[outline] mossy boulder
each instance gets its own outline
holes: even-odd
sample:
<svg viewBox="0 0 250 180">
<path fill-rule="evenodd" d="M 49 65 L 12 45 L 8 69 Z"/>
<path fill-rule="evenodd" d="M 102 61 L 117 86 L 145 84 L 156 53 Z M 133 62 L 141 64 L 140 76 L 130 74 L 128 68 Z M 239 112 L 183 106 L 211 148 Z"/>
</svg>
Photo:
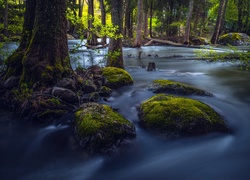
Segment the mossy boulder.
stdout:
<svg viewBox="0 0 250 180">
<path fill-rule="evenodd" d="M 154 80 L 152 84 L 148 85 L 147 89 L 154 92 L 155 93 L 173 93 L 189 95 L 209 96 L 213 96 L 214 95 L 208 92 L 197 88 L 186 84 L 174 81 L 163 79 L 165 80 Z"/>
<path fill-rule="evenodd" d="M 129 73 L 125 70 L 120 68 L 112 67 L 107 67 L 103 68 L 103 75 L 106 79 L 106 84 L 104 85 L 112 89 L 118 88 L 123 86 L 132 85 L 133 83 L 133 79 Z"/>
<path fill-rule="evenodd" d="M 221 36 L 220 36 L 219 40 L 219 44 L 226 45 L 239 46 L 246 45 L 250 45 L 250 37 L 244 33 L 227 33 L 229 34 L 225 34 Z"/>
<path fill-rule="evenodd" d="M 159 94 L 154 96 L 148 100 L 142 103 L 138 108 L 139 113 L 138 114 L 140 121 L 141 125 L 146 128 L 158 134 L 162 134 L 168 136 L 179 136 L 196 135 L 205 134 L 211 132 L 227 132 L 228 128 L 222 117 L 215 111 L 207 105 L 199 101 L 188 98 L 172 96 L 163 94 Z"/>
<path fill-rule="evenodd" d="M 118 113 L 112 110 L 110 106 L 95 103 L 87 103 L 83 104 L 79 110 L 75 114 L 75 128 L 74 128 L 76 136 L 81 146 L 89 152 L 92 153 L 107 153 L 111 152 L 124 143 L 130 138 L 135 137 L 135 128 L 133 124 Z"/>
</svg>

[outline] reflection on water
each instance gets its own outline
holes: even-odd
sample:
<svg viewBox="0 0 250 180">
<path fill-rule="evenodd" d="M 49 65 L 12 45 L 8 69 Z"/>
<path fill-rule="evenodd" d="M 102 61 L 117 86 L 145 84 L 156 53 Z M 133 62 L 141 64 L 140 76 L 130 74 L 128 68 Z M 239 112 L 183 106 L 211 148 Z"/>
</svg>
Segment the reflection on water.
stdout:
<svg viewBox="0 0 250 180">
<path fill-rule="evenodd" d="M 140 49 L 124 48 L 124 60 L 127 70 L 133 77 L 135 82 L 133 86 L 124 87 L 114 92 L 108 103 L 112 107 L 118 108 L 121 114 L 136 125 L 137 138 L 129 145 L 123 148 L 113 156 L 109 157 L 102 156 L 92 157 L 82 151 L 74 139 L 70 125 L 50 125 L 36 128 L 28 123 L 23 123 L 11 116 L 7 110 L 0 110 L 0 147 L 0 179 L 21 179 L 25 180 L 34 179 L 38 180 L 49 179 L 91 180 L 107 179 L 112 180 L 152 179 L 197 180 L 225 179 L 232 180 L 238 179 L 245 180 L 249 179 L 250 155 L 250 118 L 250 97 L 249 93 L 250 87 L 250 72 L 241 71 L 227 63 L 209 63 L 205 61 L 189 60 L 174 58 L 163 58 L 171 53 L 192 56 L 195 49 L 189 48 L 165 47 L 142 47 L 145 56 L 139 61 L 136 55 Z M 231 132 L 227 134 L 211 134 L 199 137 L 193 137 L 165 140 L 146 131 L 139 127 L 136 106 L 154 94 L 146 90 L 147 85 L 156 79 L 168 79 L 187 83 L 213 93 L 214 97 L 204 97 L 188 96 L 199 100 L 209 105 L 222 115 L 231 128 Z M 151 61 L 155 61 L 158 70 L 149 72 L 141 67 L 141 63 L 146 64 Z M 149 53 L 157 53 L 159 58 L 148 56 Z M 128 58 L 129 53 L 135 57 Z M 65 117 L 66 121 L 73 117 Z"/>
</svg>

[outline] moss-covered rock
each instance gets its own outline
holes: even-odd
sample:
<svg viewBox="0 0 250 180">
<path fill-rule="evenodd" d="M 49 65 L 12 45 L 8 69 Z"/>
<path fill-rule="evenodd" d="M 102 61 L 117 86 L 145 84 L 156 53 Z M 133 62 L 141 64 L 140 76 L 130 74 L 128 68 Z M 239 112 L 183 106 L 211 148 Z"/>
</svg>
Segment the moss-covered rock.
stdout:
<svg viewBox="0 0 250 180">
<path fill-rule="evenodd" d="M 76 136 L 81 146 L 89 152 L 94 153 L 106 153 L 112 151 L 116 148 L 120 146 L 126 139 L 135 137 L 135 128 L 133 124 L 118 113 L 114 111 L 108 106 L 95 103 L 85 103 L 75 114 L 75 128 L 74 128 Z"/>
<path fill-rule="evenodd" d="M 106 67 L 104 68 L 103 69 L 103 75 L 106 79 L 107 81 L 105 85 L 110 88 L 115 89 L 113 88 L 118 88 L 124 86 L 133 84 L 133 80 L 131 76 L 128 72 L 123 69 L 114 67 Z"/>
<path fill-rule="evenodd" d="M 171 96 L 169 95 L 159 94 L 154 96 L 140 105 L 138 109 L 139 113 L 138 113 L 140 120 L 142 126 L 159 134 L 163 134 L 169 136 L 197 135 L 201 134 L 205 134 L 211 132 L 227 132 L 228 128 L 222 117 L 209 106 L 201 102 L 188 98 Z"/>
<path fill-rule="evenodd" d="M 186 84 L 169 80 L 154 80 L 153 83 L 148 86 L 147 89 L 156 93 L 175 93 L 188 95 L 192 95 L 207 96 L 213 96 L 212 94 L 208 92 L 191 86 Z"/>
<path fill-rule="evenodd" d="M 219 44 L 226 45 L 240 46 L 243 45 L 250 45 L 250 37 L 244 33 L 227 33 L 229 34 L 225 34 L 221 36 L 220 36 L 219 40 Z"/>
</svg>

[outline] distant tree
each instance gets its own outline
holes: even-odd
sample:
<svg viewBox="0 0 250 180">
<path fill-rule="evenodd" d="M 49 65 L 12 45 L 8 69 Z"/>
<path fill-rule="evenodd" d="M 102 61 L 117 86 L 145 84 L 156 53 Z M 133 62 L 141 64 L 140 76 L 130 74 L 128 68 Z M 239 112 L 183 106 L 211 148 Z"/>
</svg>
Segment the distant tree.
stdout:
<svg viewBox="0 0 250 180">
<path fill-rule="evenodd" d="M 184 44 L 189 44 L 190 32 L 191 21 L 193 12 L 194 0 L 189 0 L 189 10 L 187 19 L 186 24 L 184 39 Z"/>
<path fill-rule="evenodd" d="M 142 30 L 143 16 L 143 0 L 138 0 L 138 8 L 137 17 L 136 32 L 136 36 L 134 44 L 134 47 L 141 47 L 142 34 Z"/>
<path fill-rule="evenodd" d="M 106 25 L 106 13 L 104 0 L 99 0 L 100 4 L 101 14 L 101 21 L 103 26 L 105 27 Z M 107 38 L 105 34 L 102 38 L 102 44 L 106 44 L 107 43 L 106 40 Z"/>
<path fill-rule="evenodd" d="M 94 0 L 88 0 L 88 17 L 89 15 L 88 24 L 87 40 L 88 45 L 97 45 L 98 43 L 97 41 L 97 37 L 93 31 L 94 27 L 93 25 L 94 19 Z"/>
<path fill-rule="evenodd" d="M 228 0 L 221 0 L 220 3 L 217 19 L 215 29 L 213 35 L 211 39 L 211 43 L 214 44 L 216 44 L 218 42 L 219 38 L 219 36 L 224 25 L 225 14 Z"/>
<path fill-rule="evenodd" d="M 123 16 L 123 0 L 110 0 L 111 10 L 112 21 L 113 25 L 117 28 L 115 34 L 110 39 L 109 45 L 108 52 L 107 66 L 111 66 L 120 68 L 124 68 L 123 60 L 122 45 L 122 36 L 121 38 L 122 33 L 122 29 L 123 21 L 122 22 Z"/>
</svg>

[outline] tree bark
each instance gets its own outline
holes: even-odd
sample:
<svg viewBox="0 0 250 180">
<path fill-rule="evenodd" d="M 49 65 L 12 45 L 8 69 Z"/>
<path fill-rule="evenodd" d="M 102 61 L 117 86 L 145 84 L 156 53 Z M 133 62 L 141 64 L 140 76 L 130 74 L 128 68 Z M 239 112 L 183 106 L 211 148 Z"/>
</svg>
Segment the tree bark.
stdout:
<svg viewBox="0 0 250 180">
<path fill-rule="evenodd" d="M 81 18 L 82 16 L 83 10 L 83 6 L 84 0 L 79 0 L 79 10 L 78 17 Z"/>
<path fill-rule="evenodd" d="M 137 23 L 136 36 L 134 44 L 134 47 L 139 47 L 137 48 L 141 47 L 142 32 L 142 28 L 143 14 L 143 0 L 138 0 L 138 10 L 137 19 Z"/>
<path fill-rule="evenodd" d="M 115 27 L 116 25 L 118 29 L 117 30 L 115 35 L 118 36 L 118 37 L 116 37 L 110 38 L 108 53 L 107 66 L 111 66 L 120 68 L 124 68 L 123 60 L 122 45 L 122 38 L 120 37 L 122 34 L 122 28 L 123 20 L 122 22 L 123 6 L 123 0 L 111 0 L 111 10 L 112 22 Z"/>
<path fill-rule="evenodd" d="M 26 49 L 27 49 L 31 39 L 32 33 L 35 17 L 35 12 L 37 0 L 26 0 L 26 8 L 24 16 L 24 22 L 23 26 L 22 35 L 21 39 L 20 44 L 16 51 L 12 53 L 12 55 L 8 57 L 6 61 L 7 67 L 7 71 L 5 76 L 5 80 L 6 79 L 12 76 L 19 76 L 22 74 L 23 66 L 22 61 L 25 54 Z"/>
<path fill-rule="evenodd" d="M 152 33 L 152 25 L 153 11 L 153 2 L 151 2 L 150 5 L 150 26 L 149 30 L 150 38 L 154 37 L 153 36 Z"/>
<path fill-rule="evenodd" d="M 26 83 L 30 88 L 35 84 L 41 86 L 49 86 L 54 84 L 67 75 L 71 72 L 70 61 L 69 62 L 66 28 L 67 23 L 66 18 L 66 0 L 37 0 L 35 12 L 35 19 L 32 34 L 29 45 L 25 53 L 25 55 L 22 61 L 23 63 L 23 71 L 21 79 L 21 83 Z"/>
<path fill-rule="evenodd" d="M 190 31 L 191 21 L 192 17 L 193 9 L 194 0 L 190 0 L 189 3 L 189 11 L 187 20 L 186 25 L 184 39 L 184 44 L 189 44 L 190 42 L 189 43 Z"/>
<path fill-rule="evenodd" d="M 92 0 L 88 0 L 88 13 L 89 17 L 88 21 L 88 25 L 87 40 L 88 45 L 96 45 L 98 44 L 96 35 L 95 35 L 93 31 L 94 25 L 93 27 L 94 17 L 94 1 Z"/>
<path fill-rule="evenodd" d="M 146 38 L 148 35 L 148 10 L 146 9 L 144 13 L 143 23 L 144 35 Z"/>
<path fill-rule="evenodd" d="M 225 17 L 225 13 L 228 0 L 221 0 L 220 3 L 220 5 L 218 14 L 215 28 L 212 38 L 211 37 L 211 42 L 212 44 L 216 44 L 218 41 L 219 37 L 223 24 L 224 20 L 223 20 Z"/>
<path fill-rule="evenodd" d="M 105 27 L 106 25 L 106 14 L 104 0 L 99 0 L 100 2 L 101 16 L 101 21 L 103 26 Z M 102 44 L 106 44 L 107 42 L 106 41 L 107 37 L 105 36 L 103 37 L 102 38 Z"/>
</svg>

